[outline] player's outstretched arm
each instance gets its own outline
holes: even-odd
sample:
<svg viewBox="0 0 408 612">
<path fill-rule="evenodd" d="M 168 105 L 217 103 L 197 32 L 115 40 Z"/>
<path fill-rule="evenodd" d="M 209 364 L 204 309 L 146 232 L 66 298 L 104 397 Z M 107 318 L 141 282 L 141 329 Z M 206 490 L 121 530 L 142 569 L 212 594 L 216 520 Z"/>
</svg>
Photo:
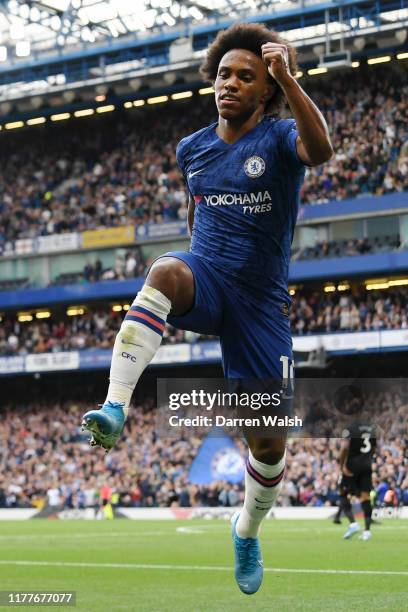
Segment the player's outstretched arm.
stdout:
<svg viewBox="0 0 408 612">
<path fill-rule="evenodd" d="M 326 121 L 320 111 L 291 74 L 289 68 L 287 47 L 281 44 L 273 43 L 267 43 L 262 46 L 263 61 L 267 64 L 269 72 L 282 89 L 295 119 L 299 135 L 296 143 L 299 156 L 304 163 L 311 166 L 319 165 L 329 160 L 333 154 L 333 150 Z"/>
</svg>

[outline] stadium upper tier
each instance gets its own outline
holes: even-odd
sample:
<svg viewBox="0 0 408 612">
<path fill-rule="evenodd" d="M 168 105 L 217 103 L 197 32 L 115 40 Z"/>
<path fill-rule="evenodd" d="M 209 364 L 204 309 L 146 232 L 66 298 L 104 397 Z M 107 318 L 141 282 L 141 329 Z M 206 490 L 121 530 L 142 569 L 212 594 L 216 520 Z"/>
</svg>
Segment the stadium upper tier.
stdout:
<svg viewBox="0 0 408 612">
<path fill-rule="evenodd" d="M 0 208 L 0 245 L 19 239 L 89 230 L 186 219 L 187 209 L 186 190 L 175 160 L 175 147 L 181 138 L 216 119 L 213 96 L 196 96 L 189 100 L 168 103 L 164 112 L 159 108 L 134 108 L 113 113 L 108 117 L 101 116 L 71 121 L 64 125 L 38 126 L 16 133 L 1 133 Z M 324 166 L 308 170 L 300 199 L 305 204 L 314 204 L 369 194 L 378 195 L 397 191 L 401 192 L 408 188 L 407 158 L 407 99 L 400 85 L 404 77 L 403 68 L 370 67 L 360 71 L 350 71 L 353 87 L 344 89 L 343 81 L 329 76 L 307 83 L 305 87 L 327 118 L 335 150 L 334 158 Z"/>
</svg>

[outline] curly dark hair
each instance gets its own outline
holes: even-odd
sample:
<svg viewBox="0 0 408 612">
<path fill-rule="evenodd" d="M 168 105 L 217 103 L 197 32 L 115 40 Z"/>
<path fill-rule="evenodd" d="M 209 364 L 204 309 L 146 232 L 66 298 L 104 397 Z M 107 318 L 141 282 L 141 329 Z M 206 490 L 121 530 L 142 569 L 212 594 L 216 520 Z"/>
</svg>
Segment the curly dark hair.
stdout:
<svg viewBox="0 0 408 612">
<path fill-rule="evenodd" d="M 243 49 L 248 50 L 262 58 L 261 46 L 267 42 L 272 42 L 286 45 L 288 50 L 289 64 L 289 68 L 292 75 L 295 75 L 298 69 L 295 49 L 291 46 L 276 32 L 268 29 L 265 25 L 257 23 L 252 24 L 240 23 L 219 32 L 214 40 L 208 48 L 206 58 L 200 67 L 200 72 L 204 79 L 213 84 L 216 79 L 219 64 L 223 56 L 229 51 L 233 49 Z M 279 116 L 285 104 L 284 94 L 277 83 L 277 89 L 271 100 L 269 100 L 265 106 L 265 114 Z M 270 81 L 276 83 L 272 77 L 270 75 Z"/>
</svg>

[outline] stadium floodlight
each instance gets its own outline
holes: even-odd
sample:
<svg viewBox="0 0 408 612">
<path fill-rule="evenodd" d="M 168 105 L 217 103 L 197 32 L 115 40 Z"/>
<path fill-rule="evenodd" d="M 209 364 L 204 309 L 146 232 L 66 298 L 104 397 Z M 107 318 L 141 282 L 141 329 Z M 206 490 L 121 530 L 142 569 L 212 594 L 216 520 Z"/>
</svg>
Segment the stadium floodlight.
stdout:
<svg viewBox="0 0 408 612">
<path fill-rule="evenodd" d="M 369 65 L 373 65 L 381 63 L 385 63 L 391 61 L 391 56 L 387 55 L 389 56 L 383 56 L 379 57 L 371 58 L 368 59 L 367 62 Z"/>
<path fill-rule="evenodd" d="M 94 33 L 93 32 L 89 27 L 86 27 L 82 29 L 81 34 L 81 38 L 84 42 L 88 42 L 92 43 L 95 42 L 96 38 Z"/>
<path fill-rule="evenodd" d="M 0 62 L 3 62 L 7 60 L 8 52 L 7 47 L 5 46 L 0 46 Z"/>
<path fill-rule="evenodd" d="M 156 23 L 157 11 L 154 9 L 150 9 L 152 10 L 147 10 L 142 13 L 141 18 L 142 23 L 145 28 L 148 29 L 152 28 L 155 24 Z"/>
<path fill-rule="evenodd" d="M 94 109 L 88 108 L 90 109 L 85 109 L 79 110 L 74 112 L 74 116 L 78 118 L 92 115 L 95 113 Z"/>
<path fill-rule="evenodd" d="M 32 118 L 27 120 L 27 125 L 35 125 L 42 124 L 46 122 L 46 118 L 44 117 L 35 117 L 37 118 Z"/>
<path fill-rule="evenodd" d="M 29 13 L 30 19 L 30 21 L 35 22 L 39 21 L 41 18 L 41 14 L 38 8 L 34 6 L 32 6 L 30 10 L 30 15 Z"/>
<path fill-rule="evenodd" d="M 334 285 L 326 285 L 324 288 L 324 292 L 328 293 L 331 292 L 335 292 L 336 290 L 336 286 Z"/>
<path fill-rule="evenodd" d="M 14 122 L 10 122 L 5 124 L 5 126 L 4 126 L 6 130 L 10 130 L 20 128 L 24 126 L 24 122 L 22 121 L 16 121 Z"/>
<path fill-rule="evenodd" d="M 123 310 L 126 311 L 128 311 L 130 308 L 130 304 L 124 304 L 123 306 Z"/>
<path fill-rule="evenodd" d="M 408 285 L 408 279 L 406 278 L 402 278 L 404 279 L 397 279 L 391 280 L 389 281 L 389 285 L 390 287 L 397 286 L 404 286 Z"/>
<path fill-rule="evenodd" d="M 30 15 L 30 6 L 27 4 L 21 4 L 18 11 L 20 16 L 24 19 L 28 19 Z"/>
<path fill-rule="evenodd" d="M 358 61 L 353 61 L 351 65 L 352 68 L 358 68 L 360 66 L 360 62 Z"/>
<path fill-rule="evenodd" d="M 145 100 L 141 99 L 133 101 L 133 106 L 135 107 L 139 107 L 144 105 L 145 104 Z"/>
<path fill-rule="evenodd" d="M 310 69 L 307 71 L 310 76 L 322 74 L 329 72 L 327 67 L 317 67 L 319 68 Z"/>
<path fill-rule="evenodd" d="M 56 32 L 60 30 L 61 26 L 61 20 L 59 16 L 57 15 L 53 15 L 50 20 L 50 26 L 52 30 L 56 31 Z"/>
<path fill-rule="evenodd" d="M 152 97 L 147 99 L 147 103 L 150 104 L 156 104 L 160 103 L 165 102 L 168 100 L 168 96 L 166 95 L 160 95 L 162 96 L 158 96 Z"/>
<path fill-rule="evenodd" d="M 195 6 L 191 6 L 190 8 L 189 6 L 189 12 L 190 14 L 194 19 L 198 21 L 202 19 L 203 19 L 204 15 L 203 14 L 199 9 L 199 8 Z"/>
<path fill-rule="evenodd" d="M 214 89 L 211 85 L 211 87 L 200 88 L 198 93 L 201 95 L 206 95 L 215 93 L 214 90 Z"/>
<path fill-rule="evenodd" d="M 350 289 L 350 285 L 347 283 L 342 283 L 337 286 L 337 291 L 342 292 L 340 291 L 345 291 L 349 289 Z"/>
<path fill-rule="evenodd" d="M 18 314 L 17 318 L 19 322 L 31 322 L 33 319 L 33 317 L 31 313 L 25 313 L 21 312 L 23 313 L 18 313 Z"/>
<path fill-rule="evenodd" d="M 69 119 L 71 115 L 67 112 L 63 113 L 60 113 L 51 115 L 50 119 L 52 120 L 50 121 L 59 121 Z"/>
<path fill-rule="evenodd" d="M 366 285 L 365 287 L 367 291 L 385 289 L 387 289 L 391 287 L 406 286 L 408 285 L 408 278 L 401 278 L 397 279 L 390 279 L 392 280 L 384 279 L 378 279 L 374 280 L 366 281 Z"/>
<path fill-rule="evenodd" d="M 303 72 L 299 70 L 298 70 L 295 75 L 295 78 L 298 79 L 302 77 L 303 76 Z"/>
<path fill-rule="evenodd" d="M 36 316 L 37 319 L 43 319 L 51 317 L 51 312 L 49 311 L 38 311 L 35 316 Z"/>
<path fill-rule="evenodd" d="M 129 101 L 128 101 L 124 103 L 124 108 L 127 108 L 128 109 L 133 107 L 133 103 Z"/>
<path fill-rule="evenodd" d="M 122 310 L 122 305 L 118 304 L 112 306 L 112 311 L 115 312 L 121 312 Z"/>
<path fill-rule="evenodd" d="M 399 60 L 408 59 L 408 52 L 403 52 L 405 53 L 400 53 L 396 55 L 397 60 Z"/>
<path fill-rule="evenodd" d="M 23 39 L 25 35 L 25 31 L 24 26 L 21 22 L 15 22 L 10 25 L 10 29 L 9 31 L 10 37 L 12 40 L 16 40 Z"/>
<path fill-rule="evenodd" d="M 191 91 L 185 91 L 183 92 L 179 92 L 171 95 L 171 97 L 173 100 L 177 100 L 182 99 L 189 98 L 193 96 L 193 92 Z"/>
<path fill-rule="evenodd" d="M 27 40 L 21 40 L 16 43 L 15 52 L 17 57 L 26 57 L 30 55 L 30 42 Z"/>
<path fill-rule="evenodd" d="M 176 20 L 167 12 L 165 12 L 162 16 L 163 21 L 170 27 L 172 27 L 176 24 Z"/>
<path fill-rule="evenodd" d="M 85 308 L 80 306 L 76 307 L 69 307 L 66 312 L 67 316 L 74 316 L 83 315 L 85 312 Z"/>
<path fill-rule="evenodd" d="M 370 283 L 366 284 L 366 287 L 365 287 L 367 291 L 384 289 L 388 289 L 389 287 L 389 282 L 387 281 L 383 282 Z"/>
<path fill-rule="evenodd" d="M 100 106 L 96 108 L 96 112 L 100 114 L 101 113 L 111 112 L 115 110 L 115 106 L 113 105 L 107 105 L 103 106 Z"/>
</svg>

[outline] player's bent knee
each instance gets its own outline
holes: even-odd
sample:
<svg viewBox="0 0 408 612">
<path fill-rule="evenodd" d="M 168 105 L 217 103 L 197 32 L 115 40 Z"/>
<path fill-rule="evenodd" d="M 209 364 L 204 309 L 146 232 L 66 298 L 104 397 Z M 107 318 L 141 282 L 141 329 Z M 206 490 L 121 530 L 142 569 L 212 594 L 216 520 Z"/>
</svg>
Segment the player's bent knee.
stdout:
<svg viewBox="0 0 408 612">
<path fill-rule="evenodd" d="M 255 459 L 265 464 L 274 465 L 278 463 L 285 455 L 286 443 L 286 439 L 277 438 L 265 439 L 255 439 L 250 442 L 251 452 Z"/>
<path fill-rule="evenodd" d="M 162 257 L 155 261 L 150 270 L 146 280 L 146 284 L 160 291 L 171 301 L 172 305 L 171 313 L 175 315 L 184 313 L 193 306 L 194 298 L 194 278 L 191 269 L 182 261 L 173 257 Z"/>
</svg>

